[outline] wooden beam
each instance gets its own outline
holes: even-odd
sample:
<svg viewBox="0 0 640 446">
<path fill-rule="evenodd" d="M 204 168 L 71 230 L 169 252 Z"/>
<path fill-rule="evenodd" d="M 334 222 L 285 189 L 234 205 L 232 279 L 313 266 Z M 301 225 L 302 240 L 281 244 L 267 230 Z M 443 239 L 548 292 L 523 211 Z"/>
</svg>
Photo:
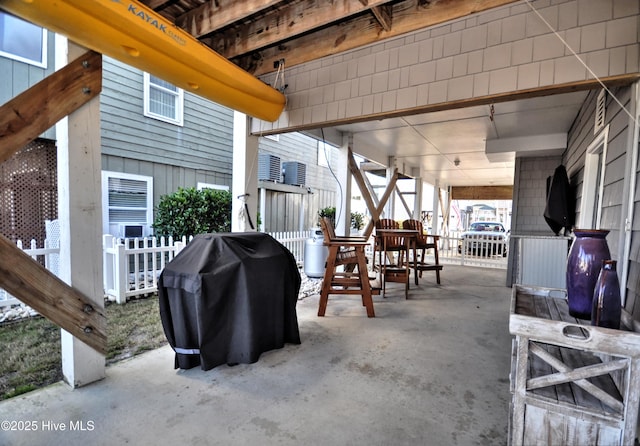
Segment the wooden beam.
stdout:
<svg viewBox="0 0 640 446">
<path fill-rule="evenodd" d="M 396 184 L 395 191 L 401 202 L 404 208 L 407 213 L 409 219 L 412 218 L 412 212 L 409 206 L 403 196 L 403 194 L 400 190 Z"/>
<path fill-rule="evenodd" d="M 328 2 L 324 0 L 301 0 L 293 2 L 288 2 L 287 7 L 275 9 L 262 17 L 247 22 L 241 26 L 232 26 L 227 29 L 201 40 L 215 51 L 227 58 L 231 59 L 272 45 L 279 46 L 282 42 L 307 33 L 322 39 L 329 38 L 332 45 L 336 36 L 328 35 L 323 31 L 316 33 L 312 31 L 338 22 L 344 24 L 351 17 L 388 2 L 390 0 L 369 0 L 367 7 L 358 1 Z M 375 29 L 379 33 L 380 29 L 368 14 L 364 20 L 366 27 Z M 316 45 L 324 46 L 321 41 L 316 40 Z M 369 22 L 375 23 L 372 28 Z M 296 40 L 293 45 L 298 46 Z"/>
<path fill-rule="evenodd" d="M 244 20 L 251 15 L 280 3 L 282 0 L 258 0 L 248 1 L 226 0 L 210 0 L 202 5 L 180 16 L 176 17 L 175 24 L 197 38 L 233 24 L 233 23 Z"/>
<path fill-rule="evenodd" d="M 348 166 L 351 173 L 359 188 L 368 210 L 373 215 L 376 209 L 376 205 L 370 189 L 367 186 L 367 182 L 364 176 L 358 166 L 356 162 L 351 149 L 348 149 Z"/>
<path fill-rule="evenodd" d="M 379 218 L 382 213 L 382 211 L 388 200 L 394 190 L 398 180 L 399 176 L 398 170 L 395 169 L 394 173 L 386 187 L 384 193 L 380 199 L 378 204 L 372 213 L 371 218 L 364 231 L 363 236 L 368 239 L 373 231 L 375 223 Z"/>
<path fill-rule="evenodd" d="M 513 197 L 513 186 L 460 186 L 456 187 L 452 187 L 451 195 L 451 199 L 466 200 L 511 200 Z"/>
<path fill-rule="evenodd" d="M 26 304 L 32 307 L 42 315 L 66 330 L 101 354 L 106 354 L 106 318 L 103 311 L 94 307 L 89 299 L 81 293 L 68 285 L 30 257 L 4 236 L 0 236 L 0 286 Z"/>
<path fill-rule="evenodd" d="M 102 87 L 102 56 L 98 53 L 90 51 L 60 70 L 55 72 L 0 107 L 0 164 L 51 127 L 57 122 L 99 94 Z"/>
<path fill-rule="evenodd" d="M 241 55 L 265 46 L 256 32 L 265 29 L 267 22 L 261 22 L 259 28 L 252 25 L 237 31 L 237 36 L 226 36 L 227 41 L 217 43 L 212 40 L 202 40 L 247 71 L 258 76 L 274 71 L 274 62 L 285 59 L 287 68 L 293 66 L 401 35 L 490 9 L 512 3 L 518 0 L 451 0 L 426 3 L 422 0 L 408 0 L 393 4 L 393 27 L 388 31 L 381 30 L 377 21 L 372 19 L 370 15 L 361 15 L 347 21 L 343 20 L 323 27 L 318 32 L 308 32 L 293 40 L 298 33 L 285 30 L 289 22 L 285 21 L 275 30 L 269 30 L 270 34 L 279 37 L 267 40 L 273 42 L 258 54 Z M 300 30 L 312 31 L 314 24 L 299 25 Z M 380 2 L 370 1 L 368 7 L 380 6 Z M 334 12 L 334 21 L 338 18 L 338 14 Z M 338 7 L 332 4 L 330 8 Z M 271 26 L 276 24 L 269 22 Z"/>
<path fill-rule="evenodd" d="M 378 22 L 384 31 L 390 32 L 392 28 L 392 14 L 393 10 L 391 5 L 385 5 L 381 6 L 372 7 L 371 11 Z"/>
</svg>

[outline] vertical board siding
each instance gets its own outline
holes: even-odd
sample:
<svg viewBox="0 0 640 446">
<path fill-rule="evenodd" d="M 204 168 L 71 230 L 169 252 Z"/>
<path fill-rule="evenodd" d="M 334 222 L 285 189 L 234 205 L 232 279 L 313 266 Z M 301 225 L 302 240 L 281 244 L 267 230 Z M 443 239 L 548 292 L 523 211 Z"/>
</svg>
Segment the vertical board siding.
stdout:
<svg viewBox="0 0 640 446">
<path fill-rule="evenodd" d="M 305 187 L 310 189 L 312 193 L 300 194 L 266 190 L 265 216 L 261 216 L 266 232 L 306 230 L 318 226 L 317 217 L 319 210 L 324 207 L 337 206 L 336 199 L 337 184 L 329 168 L 318 165 L 318 157 L 317 140 L 301 133 L 280 134 L 277 141 L 265 137 L 259 138 L 259 153 L 277 155 L 282 162 L 298 162 L 306 165 L 306 176 Z M 300 205 L 305 207 L 304 221 L 300 222 Z M 337 149 L 330 149 L 330 156 L 334 161 L 337 157 Z"/>
</svg>

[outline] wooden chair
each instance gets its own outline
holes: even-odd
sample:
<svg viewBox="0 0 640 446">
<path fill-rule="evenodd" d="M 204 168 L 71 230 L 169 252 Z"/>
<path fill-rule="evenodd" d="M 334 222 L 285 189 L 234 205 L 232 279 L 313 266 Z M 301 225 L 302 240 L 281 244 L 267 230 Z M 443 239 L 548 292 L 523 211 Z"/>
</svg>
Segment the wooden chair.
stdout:
<svg viewBox="0 0 640 446">
<path fill-rule="evenodd" d="M 437 284 L 440 284 L 440 271 L 442 270 L 442 266 L 439 262 L 438 248 L 439 236 L 437 235 L 429 235 L 424 233 L 423 223 L 420 220 L 410 219 L 404 221 L 402 225 L 404 229 L 409 229 L 418 231 L 419 234 L 417 238 L 414 255 L 417 256 L 420 251 L 420 256 L 414 260 L 415 274 L 415 284 L 418 285 L 418 277 L 422 278 L 422 271 L 435 271 Z M 430 264 L 425 262 L 425 252 L 429 249 L 434 249 L 434 263 Z"/>
<path fill-rule="evenodd" d="M 378 260 L 381 267 L 383 264 L 382 260 L 383 254 L 390 255 L 394 253 L 398 256 L 397 264 L 402 264 L 401 254 L 403 256 L 405 252 L 405 243 L 402 236 L 388 236 L 384 239 L 376 234 L 374 248 L 374 268 L 375 266 L 375 262 L 376 252 L 378 255 Z M 392 219 L 380 219 L 375 222 L 375 229 L 399 229 L 399 225 L 398 222 Z M 385 247 L 382 243 L 386 243 Z M 396 263 L 394 260 L 392 263 Z"/>
<path fill-rule="evenodd" d="M 372 286 L 369 280 L 365 250 L 369 243 L 362 237 L 336 237 L 332 222 L 324 216 L 320 221 L 324 236 L 324 244 L 329 250 L 320 296 L 318 316 L 324 316 L 329 294 L 361 294 L 362 302 L 366 309 L 368 317 L 375 317 L 372 295 L 380 293 L 379 287 Z M 343 271 L 338 270 L 339 266 L 344 266 Z"/>
<path fill-rule="evenodd" d="M 374 261 L 377 252 L 378 256 L 380 275 L 382 282 L 383 297 L 386 292 L 386 283 L 389 282 L 405 283 L 405 298 L 408 298 L 410 269 L 408 263 L 408 254 L 410 243 L 410 239 L 401 235 L 396 235 L 382 234 L 386 230 L 400 230 L 399 223 L 392 219 L 380 219 L 375 222 L 376 231 L 374 251 Z"/>
</svg>

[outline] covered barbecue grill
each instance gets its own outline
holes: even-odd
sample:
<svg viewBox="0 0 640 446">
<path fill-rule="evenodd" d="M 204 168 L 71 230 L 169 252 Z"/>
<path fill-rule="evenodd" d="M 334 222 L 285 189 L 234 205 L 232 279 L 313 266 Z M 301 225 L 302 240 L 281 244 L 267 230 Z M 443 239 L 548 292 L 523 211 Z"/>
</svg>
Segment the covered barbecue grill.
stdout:
<svg viewBox="0 0 640 446">
<path fill-rule="evenodd" d="M 166 337 L 176 353 L 175 368 L 187 369 L 200 365 L 204 371 L 223 364 L 254 363 L 263 352 L 283 347 L 285 343 L 300 344 L 300 339 L 297 320 L 296 306 L 301 279 L 294 257 L 284 246 L 266 233 L 240 233 L 203 234 L 195 237 L 164 269 L 159 280 L 159 299 L 161 318 Z"/>
</svg>

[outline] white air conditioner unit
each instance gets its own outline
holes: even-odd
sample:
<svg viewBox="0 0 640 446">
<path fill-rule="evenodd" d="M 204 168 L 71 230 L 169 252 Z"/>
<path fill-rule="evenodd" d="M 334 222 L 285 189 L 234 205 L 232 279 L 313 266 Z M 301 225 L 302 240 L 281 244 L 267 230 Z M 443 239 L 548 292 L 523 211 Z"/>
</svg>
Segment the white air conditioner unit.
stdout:
<svg viewBox="0 0 640 446">
<path fill-rule="evenodd" d="M 258 180 L 263 181 L 280 182 L 281 176 L 281 161 L 279 157 L 273 155 L 267 154 L 259 154 L 258 159 Z"/>
<path fill-rule="evenodd" d="M 283 170 L 284 183 L 289 185 L 304 186 L 306 182 L 306 165 L 298 162 L 282 162 Z"/>
<path fill-rule="evenodd" d="M 145 236 L 145 225 L 133 224 L 118 224 L 118 232 L 117 236 L 121 238 L 140 238 Z"/>
</svg>

